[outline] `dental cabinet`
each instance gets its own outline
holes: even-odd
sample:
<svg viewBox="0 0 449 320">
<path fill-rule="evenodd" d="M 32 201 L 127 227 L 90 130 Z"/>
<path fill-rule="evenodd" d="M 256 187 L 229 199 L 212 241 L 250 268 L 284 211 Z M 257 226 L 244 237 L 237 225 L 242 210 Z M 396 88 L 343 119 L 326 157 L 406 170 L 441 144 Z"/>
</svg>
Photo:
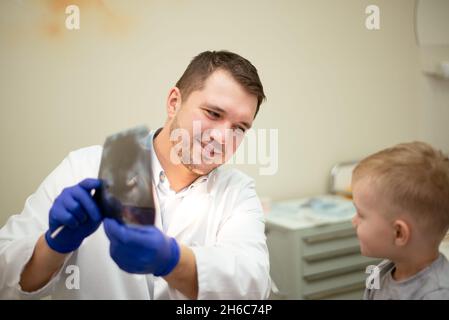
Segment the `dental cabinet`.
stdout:
<svg viewBox="0 0 449 320">
<path fill-rule="evenodd" d="M 266 234 L 270 257 L 270 272 L 272 280 L 272 293 L 269 299 L 362 299 L 366 279 L 368 275 L 365 271 L 368 265 L 377 265 L 381 260 L 361 256 L 359 244 L 351 219 L 355 212 L 352 201 L 339 196 L 326 195 L 323 196 L 273 203 L 266 215 Z"/>
</svg>

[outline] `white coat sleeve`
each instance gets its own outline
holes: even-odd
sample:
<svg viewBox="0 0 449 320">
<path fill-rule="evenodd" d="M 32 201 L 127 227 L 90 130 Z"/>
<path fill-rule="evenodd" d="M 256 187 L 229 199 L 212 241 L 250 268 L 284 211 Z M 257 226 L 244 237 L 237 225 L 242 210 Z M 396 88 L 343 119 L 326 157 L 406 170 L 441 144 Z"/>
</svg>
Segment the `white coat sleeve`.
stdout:
<svg viewBox="0 0 449 320">
<path fill-rule="evenodd" d="M 262 207 L 255 190 L 254 182 L 252 180 L 241 189 L 236 191 L 236 199 L 234 207 L 230 208 L 231 214 L 223 221 L 218 233 L 215 246 L 204 247 L 192 247 L 196 259 L 199 291 L 197 299 L 267 299 L 271 288 L 271 282 L 269 274 L 269 258 L 264 229 L 265 225 Z"/>
<path fill-rule="evenodd" d="M 79 183 L 76 172 L 72 165 L 75 154 L 73 151 L 60 164 L 41 184 L 35 192 L 26 201 L 23 210 L 20 214 L 11 216 L 0 231 L 0 299 L 38 299 L 50 295 L 56 281 L 61 277 L 62 267 L 43 288 L 33 292 L 26 292 L 22 290 L 19 284 L 21 273 L 31 257 L 33 253 L 35 245 L 38 239 L 48 228 L 48 214 L 54 200 L 61 192 L 64 188 Z"/>
</svg>

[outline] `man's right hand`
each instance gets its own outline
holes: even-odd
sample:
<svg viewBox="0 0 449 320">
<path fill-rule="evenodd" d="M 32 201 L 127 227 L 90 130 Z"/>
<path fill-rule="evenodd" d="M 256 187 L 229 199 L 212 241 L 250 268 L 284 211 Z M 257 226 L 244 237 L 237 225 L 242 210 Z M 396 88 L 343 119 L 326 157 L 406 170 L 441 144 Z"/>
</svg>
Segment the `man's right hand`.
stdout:
<svg viewBox="0 0 449 320">
<path fill-rule="evenodd" d="M 64 189 L 60 195 L 56 198 L 50 210 L 49 219 L 49 228 L 45 235 L 46 242 L 50 248 L 59 253 L 68 253 L 78 249 L 84 239 L 97 230 L 101 223 L 103 218 L 91 194 L 92 190 L 98 190 L 101 185 L 101 181 L 97 179 L 86 179 L 74 186 Z M 52 239 L 51 235 L 56 229 L 63 225 L 63 230 Z"/>
</svg>

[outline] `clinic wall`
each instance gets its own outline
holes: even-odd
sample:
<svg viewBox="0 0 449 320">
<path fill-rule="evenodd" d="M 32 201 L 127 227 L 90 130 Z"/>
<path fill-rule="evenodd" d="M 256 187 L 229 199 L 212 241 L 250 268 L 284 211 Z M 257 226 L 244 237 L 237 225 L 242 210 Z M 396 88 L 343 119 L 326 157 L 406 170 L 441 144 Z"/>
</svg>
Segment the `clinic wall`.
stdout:
<svg viewBox="0 0 449 320">
<path fill-rule="evenodd" d="M 433 66 L 432 70 L 437 70 L 442 61 L 449 63 L 449 45 L 447 46 L 433 46 L 420 48 L 420 57 L 422 69 L 422 73 L 420 76 L 420 94 L 419 117 L 420 121 L 419 132 L 420 139 L 429 142 L 434 146 L 442 150 L 449 155 L 449 78 L 443 78 L 437 75 L 429 74 L 427 70 L 431 70 L 428 66 Z M 448 20 L 449 18 L 449 10 L 448 12 Z"/>
<path fill-rule="evenodd" d="M 102 143 L 106 135 L 143 122 L 154 129 L 165 122 L 165 100 L 169 89 L 177 80 L 192 57 L 205 49 L 226 49 L 240 53 L 257 65 L 268 98 L 255 121 L 255 128 L 279 129 L 279 160 L 277 173 L 272 176 L 261 176 L 256 165 L 238 166 L 255 178 L 259 194 L 274 199 L 284 199 L 326 192 L 329 171 L 334 163 L 360 158 L 367 154 L 399 142 L 417 139 L 420 135 L 421 90 L 419 56 L 414 34 L 414 1 L 405 0 L 291 1 L 252 0 L 242 1 L 179 0 L 175 1 L 11 1 L 0 1 L 0 82 L 1 130 L 0 225 L 11 215 L 21 211 L 26 197 L 34 191 L 42 180 L 71 150 L 90 145 Z M 78 4 L 81 11 L 81 28 L 75 32 L 64 29 L 64 8 L 70 4 Z M 370 4 L 379 5 L 381 12 L 381 30 L 370 31 L 365 28 L 365 7 Z"/>
<path fill-rule="evenodd" d="M 443 74 L 442 63 L 446 63 L 449 67 L 449 1 L 445 0 L 421 0 L 417 3 L 416 18 L 416 30 L 417 42 L 419 45 L 420 71 L 420 111 L 419 115 L 420 123 L 420 138 L 449 153 L 449 74 L 445 77 L 440 76 Z"/>
</svg>

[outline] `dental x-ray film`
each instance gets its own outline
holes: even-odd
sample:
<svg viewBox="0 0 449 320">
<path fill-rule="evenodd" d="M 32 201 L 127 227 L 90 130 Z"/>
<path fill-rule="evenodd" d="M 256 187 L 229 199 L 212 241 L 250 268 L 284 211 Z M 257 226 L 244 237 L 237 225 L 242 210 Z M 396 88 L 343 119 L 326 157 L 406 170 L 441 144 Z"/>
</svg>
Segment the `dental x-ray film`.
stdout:
<svg viewBox="0 0 449 320">
<path fill-rule="evenodd" d="M 99 173 L 99 177 L 102 181 L 101 190 L 95 194 L 95 198 L 102 213 L 107 217 L 112 217 L 126 224 L 137 225 L 149 225 L 154 224 L 155 214 L 155 207 L 153 195 L 151 167 L 151 157 L 150 152 L 145 143 L 149 136 L 149 131 L 145 126 L 141 126 L 109 136 L 106 140 L 104 144 Z"/>
</svg>

